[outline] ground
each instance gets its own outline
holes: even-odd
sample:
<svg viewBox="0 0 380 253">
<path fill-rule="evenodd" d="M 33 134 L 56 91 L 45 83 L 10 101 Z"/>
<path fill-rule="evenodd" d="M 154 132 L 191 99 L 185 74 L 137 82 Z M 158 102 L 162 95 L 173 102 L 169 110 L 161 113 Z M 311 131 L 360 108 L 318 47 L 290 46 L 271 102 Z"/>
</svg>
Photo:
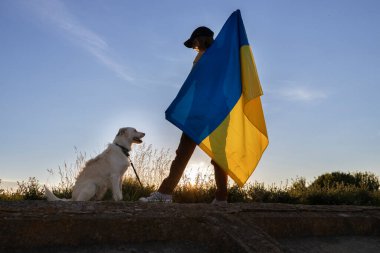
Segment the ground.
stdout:
<svg viewBox="0 0 380 253">
<path fill-rule="evenodd" d="M 162 203 L 148 204 L 132 202 L 72 202 L 20 201 L 18 202 L 0 202 L 0 252 L 53 252 L 63 253 L 106 252 L 115 253 L 128 252 L 163 252 L 167 253 L 178 252 L 190 253 L 195 252 L 374 252 L 380 252 L 380 207 L 339 206 L 318 206 L 252 203 L 235 203 L 222 206 L 215 206 L 208 204 L 168 204 Z"/>
</svg>

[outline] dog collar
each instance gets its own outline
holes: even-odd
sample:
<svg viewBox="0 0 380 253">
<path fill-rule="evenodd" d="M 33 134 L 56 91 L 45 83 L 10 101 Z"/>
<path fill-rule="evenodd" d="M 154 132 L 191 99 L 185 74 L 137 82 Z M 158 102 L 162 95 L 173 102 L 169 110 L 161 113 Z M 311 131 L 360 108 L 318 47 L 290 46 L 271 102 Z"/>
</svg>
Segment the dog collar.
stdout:
<svg viewBox="0 0 380 253">
<path fill-rule="evenodd" d="M 127 157 L 131 156 L 129 154 L 129 150 L 126 148 L 116 143 L 113 143 L 120 148 L 122 150 L 123 154 L 127 156 Z"/>
</svg>

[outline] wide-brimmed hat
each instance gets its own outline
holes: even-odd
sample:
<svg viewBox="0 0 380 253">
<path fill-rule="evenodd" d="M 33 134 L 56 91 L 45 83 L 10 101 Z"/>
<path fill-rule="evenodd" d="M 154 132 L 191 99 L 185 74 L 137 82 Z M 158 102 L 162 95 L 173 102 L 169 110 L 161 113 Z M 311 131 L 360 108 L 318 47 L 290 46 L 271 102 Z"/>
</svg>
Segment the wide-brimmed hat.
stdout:
<svg viewBox="0 0 380 253">
<path fill-rule="evenodd" d="M 214 33 L 212 30 L 207 27 L 203 26 L 196 28 L 191 35 L 189 39 L 184 42 L 184 45 L 189 48 L 192 48 L 194 39 L 198 37 L 204 36 L 207 37 L 213 37 Z"/>
</svg>

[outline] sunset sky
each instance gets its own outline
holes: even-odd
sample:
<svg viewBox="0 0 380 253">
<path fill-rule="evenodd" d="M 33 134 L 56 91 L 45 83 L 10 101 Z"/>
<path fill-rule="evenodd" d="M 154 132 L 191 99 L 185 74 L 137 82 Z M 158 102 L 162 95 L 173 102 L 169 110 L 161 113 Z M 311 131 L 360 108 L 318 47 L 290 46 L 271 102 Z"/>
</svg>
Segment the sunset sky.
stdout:
<svg viewBox="0 0 380 253">
<path fill-rule="evenodd" d="M 158 149 L 169 148 L 174 156 L 181 132 L 164 118 L 164 112 L 174 98 L 190 71 L 196 52 L 184 47 L 183 43 L 197 26 L 207 26 L 217 34 L 231 13 L 240 8 L 249 41 L 253 51 L 264 94 L 262 100 L 269 138 L 269 145 L 250 181 L 278 184 L 301 176 L 310 181 L 320 174 L 339 170 L 345 172 L 370 171 L 380 176 L 380 35 L 380 1 L 321 0 L 215 1 L 186 1 L 164 0 L 160 1 L 84 0 L 0 0 L 0 179 L 7 181 L 19 181 L 35 176 L 43 183 L 50 180 L 47 169 L 56 169 L 66 163 L 75 163 L 77 150 L 93 157 L 102 151 L 111 142 L 120 127 L 131 126 L 146 133 L 145 142 Z M 204 172 L 210 172 L 209 158 L 198 149 L 190 162 L 189 167 L 205 167 Z"/>
</svg>

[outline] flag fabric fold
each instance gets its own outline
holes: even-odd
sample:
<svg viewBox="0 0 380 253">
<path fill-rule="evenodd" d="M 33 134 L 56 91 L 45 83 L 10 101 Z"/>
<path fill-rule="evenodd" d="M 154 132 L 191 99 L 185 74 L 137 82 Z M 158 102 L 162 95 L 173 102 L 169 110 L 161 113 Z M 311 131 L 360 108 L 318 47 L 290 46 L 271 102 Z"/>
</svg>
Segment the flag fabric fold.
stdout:
<svg viewBox="0 0 380 253">
<path fill-rule="evenodd" d="M 233 12 L 224 25 L 213 43 L 194 66 L 176 97 L 165 112 L 167 120 L 174 124 L 199 145 L 201 149 L 205 152 L 221 167 L 225 170 L 228 174 L 239 186 L 243 186 L 253 172 L 268 144 L 268 136 L 260 98 L 263 94 L 251 48 L 249 44 L 240 12 L 240 10 Z"/>
</svg>

